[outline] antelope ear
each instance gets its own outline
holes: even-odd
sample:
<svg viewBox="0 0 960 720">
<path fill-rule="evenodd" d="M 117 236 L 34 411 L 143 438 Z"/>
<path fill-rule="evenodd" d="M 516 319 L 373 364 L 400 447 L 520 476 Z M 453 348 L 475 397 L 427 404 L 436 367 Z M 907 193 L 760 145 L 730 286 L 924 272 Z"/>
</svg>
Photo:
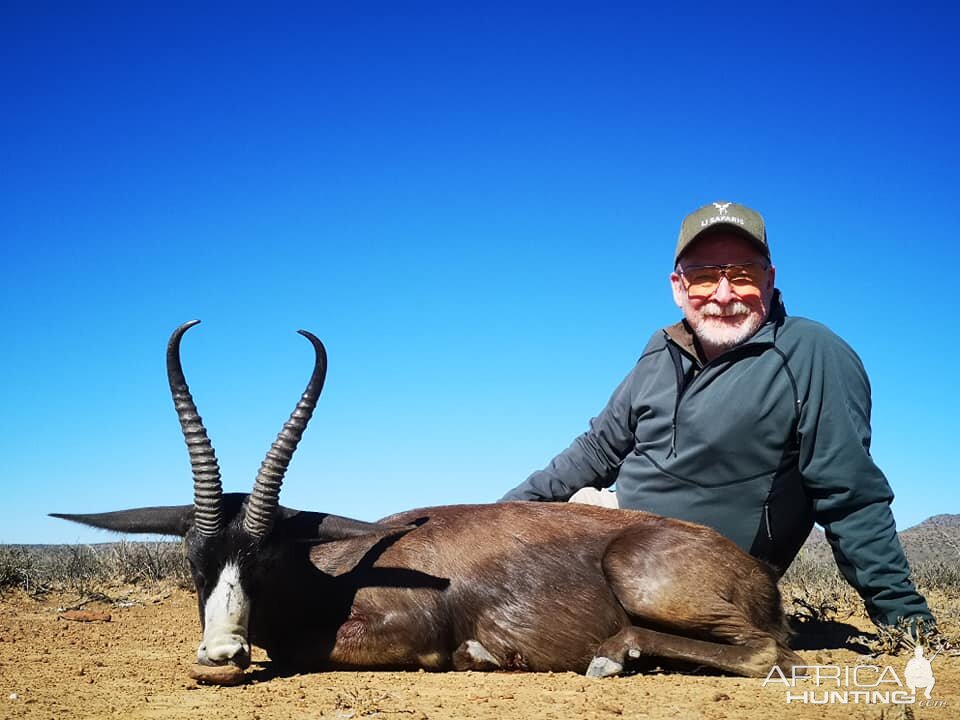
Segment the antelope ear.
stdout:
<svg viewBox="0 0 960 720">
<path fill-rule="evenodd" d="M 330 576 L 338 576 L 348 572 L 361 565 L 370 566 L 382 552 L 402 535 L 416 528 L 420 523 L 401 525 L 393 525 L 365 522 L 328 514 L 293 510 L 280 507 L 280 516 L 274 527 L 277 534 L 293 541 L 313 544 L 309 551 L 310 563 Z"/>
<path fill-rule="evenodd" d="M 310 548 L 309 555 L 310 562 L 318 569 L 331 576 L 339 576 L 361 567 L 371 568 L 384 551 L 404 534 L 416 528 L 412 525 L 402 527 L 389 528 L 339 540 L 317 543 Z"/>
<path fill-rule="evenodd" d="M 340 516 L 322 513 L 296 510 L 280 507 L 275 530 L 280 536 L 295 541 L 321 543 L 363 537 L 374 537 L 379 538 L 409 531 L 416 526 L 412 525 L 395 526 L 361 521 Z"/>
<path fill-rule="evenodd" d="M 181 506 L 149 507 L 94 514 L 71 514 L 51 513 L 50 516 L 116 532 L 129 533 L 143 533 L 178 536 L 183 537 L 193 524 L 194 512 L 193 504 Z"/>
</svg>

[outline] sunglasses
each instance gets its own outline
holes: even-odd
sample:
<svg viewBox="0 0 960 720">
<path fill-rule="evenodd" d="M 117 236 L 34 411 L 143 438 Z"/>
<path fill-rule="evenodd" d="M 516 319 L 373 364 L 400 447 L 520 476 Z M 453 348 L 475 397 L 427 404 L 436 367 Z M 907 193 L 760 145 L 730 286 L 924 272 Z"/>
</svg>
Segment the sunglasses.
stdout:
<svg viewBox="0 0 960 720">
<path fill-rule="evenodd" d="M 691 298 L 706 298 L 713 294 L 718 287 L 722 278 L 726 278 L 731 288 L 736 292 L 758 291 L 764 283 L 769 265 L 765 263 L 750 263 L 738 264 L 693 266 L 685 268 L 677 268 L 676 272 L 684 279 L 687 293 Z"/>
</svg>

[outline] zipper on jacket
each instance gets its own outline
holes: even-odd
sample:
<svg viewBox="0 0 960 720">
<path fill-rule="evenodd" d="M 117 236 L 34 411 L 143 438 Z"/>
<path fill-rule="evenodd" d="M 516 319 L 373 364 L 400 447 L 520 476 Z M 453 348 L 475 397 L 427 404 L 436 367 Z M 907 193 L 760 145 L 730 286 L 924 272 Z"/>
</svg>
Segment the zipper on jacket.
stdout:
<svg viewBox="0 0 960 720">
<path fill-rule="evenodd" d="M 763 512 L 764 522 L 768 541 L 773 541 L 772 529 L 770 520 L 769 505 L 769 500 L 765 500 L 763 507 Z"/>
<path fill-rule="evenodd" d="M 730 353 L 740 351 L 745 345 L 756 346 L 765 345 L 776 348 L 774 343 L 769 341 L 755 342 L 748 341 L 742 345 L 730 349 L 722 353 L 713 359 L 703 364 L 690 382 L 686 382 L 682 366 L 681 352 L 683 352 L 676 342 L 665 333 L 666 341 L 665 345 L 673 361 L 676 375 L 677 390 L 672 420 L 671 437 L 671 446 L 667 456 L 677 457 L 678 419 L 680 402 L 685 392 L 693 381 L 715 362 L 723 358 Z M 769 519 L 767 516 L 767 535 L 772 541 L 772 535 L 769 523 Z M 699 362 L 694 360 L 694 368 Z"/>
<path fill-rule="evenodd" d="M 668 351 L 674 364 L 677 390 L 672 420 L 672 428 L 671 447 L 668 456 L 677 457 L 677 423 L 680 400 L 685 388 L 685 380 L 680 353 L 680 349 L 671 341 L 667 343 Z"/>
</svg>

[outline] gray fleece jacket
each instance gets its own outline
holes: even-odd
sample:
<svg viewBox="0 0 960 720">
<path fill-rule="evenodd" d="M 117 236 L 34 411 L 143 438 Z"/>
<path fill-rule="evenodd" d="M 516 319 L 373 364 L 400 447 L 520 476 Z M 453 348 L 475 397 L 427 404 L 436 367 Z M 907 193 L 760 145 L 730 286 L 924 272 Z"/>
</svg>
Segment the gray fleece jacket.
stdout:
<svg viewBox="0 0 960 720">
<path fill-rule="evenodd" d="M 619 505 L 709 525 L 782 573 L 790 565 L 815 522 L 823 526 L 842 574 L 859 591 L 874 622 L 891 625 L 901 617 L 931 617 L 926 604 L 913 585 L 891 513 L 892 489 L 870 455 L 870 385 L 860 359 L 844 341 L 820 323 L 786 315 L 778 290 L 770 318 L 751 339 L 703 365 L 685 322 L 655 333 L 633 369 L 586 431 L 542 471 L 538 471 L 502 500 L 566 500 L 584 486 L 607 487 L 615 483 Z"/>
</svg>

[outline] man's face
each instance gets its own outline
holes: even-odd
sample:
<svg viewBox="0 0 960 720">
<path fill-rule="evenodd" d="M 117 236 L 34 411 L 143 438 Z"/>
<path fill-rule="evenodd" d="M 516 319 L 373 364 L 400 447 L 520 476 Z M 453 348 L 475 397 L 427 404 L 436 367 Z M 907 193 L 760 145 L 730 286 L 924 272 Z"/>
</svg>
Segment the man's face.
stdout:
<svg viewBox="0 0 960 720">
<path fill-rule="evenodd" d="M 718 231 L 700 239 L 684 253 L 678 264 L 681 273 L 673 272 L 670 276 L 674 299 L 699 340 L 708 360 L 752 337 L 767 318 L 774 291 L 775 269 L 751 242 L 734 233 Z M 692 286 L 689 281 L 698 266 L 750 265 L 755 283 L 742 274 L 733 281 L 722 275 L 716 288 L 704 290 L 702 286 Z"/>
</svg>

